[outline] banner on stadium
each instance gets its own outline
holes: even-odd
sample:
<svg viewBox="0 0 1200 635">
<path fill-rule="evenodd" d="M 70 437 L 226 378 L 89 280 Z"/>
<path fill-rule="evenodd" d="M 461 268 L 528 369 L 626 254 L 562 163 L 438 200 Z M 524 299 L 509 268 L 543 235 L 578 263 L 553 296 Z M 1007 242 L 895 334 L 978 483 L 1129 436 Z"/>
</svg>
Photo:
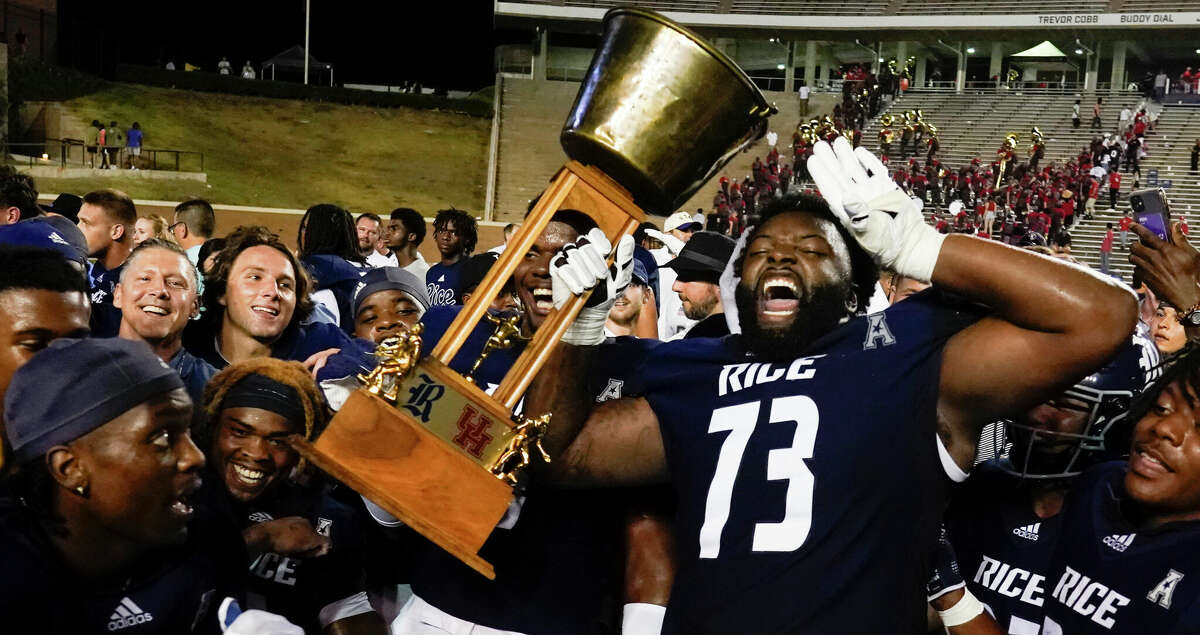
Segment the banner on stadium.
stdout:
<svg viewBox="0 0 1200 635">
<path fill-rule="evenodd" d="M 938 28 L 991 29 L 1014 28 L 1075 28 L 1082 27 L 1117 28 L 1133 27 L 1156 28 L 1194 28 L 1200 25 L 1200 12 L 1083 13 L 956 15 L 903 15 L 857 16 L 821 15 L 801 16 L 728 14 L 664 11 L 664 15 L 685 25 L 760 28 L 791 28 L 841 30 L 865 28 L 918 29 Z M 496 2 L 496 14 L 516 17 L 585 20 L 600 20 L 607 9 L 507 2 Z"/>
</svg>

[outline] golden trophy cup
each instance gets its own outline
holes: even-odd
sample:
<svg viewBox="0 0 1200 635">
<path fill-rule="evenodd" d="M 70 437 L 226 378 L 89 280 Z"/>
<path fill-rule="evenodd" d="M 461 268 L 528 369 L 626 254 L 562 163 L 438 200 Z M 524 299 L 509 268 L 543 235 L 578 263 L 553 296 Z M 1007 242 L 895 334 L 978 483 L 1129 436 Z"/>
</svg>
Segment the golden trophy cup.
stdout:
<svg viewBox="0 0 1200 635">
<path fill-rule="evenodd" d="M 697 35 L 655 13 L 636 9 L 614 9 L 604 16 L 604 34 L 562 132 L 561 143 L 570 160 L 559 170 L 503 253 L 440 340 L 423 359 L 420 327 L 378 346 L 379 366 L 358 378 L 366 384 L 349 398 L 316 442 L 292 441 L 306 459 L 380 506 L 488 578 L 495 579 L 494 568 L 477 553 L 512 501 L 518 474 L 534 459 L 550 460 L 539 443 L 552 415 L 513 415 L 513 411 L 531 381 L 585 303 L 586 297 L 575 297 L 547 318 L 490 397 L 471 377 L 488 352 L 512 345 L 520 336 L 515 321 L 488 315 L 488 307 L 559 208 L 575 209 L 590 216 L 613 244 L 645 220 L 643 208 L 670 214 L 745 147 L 766 133 L 766 119 L 776 111 L 740 68 Z M 463 376 L 448 366 L 483 318 L 492 322 L 496 329 L 470 372 Z"/>
</svg>

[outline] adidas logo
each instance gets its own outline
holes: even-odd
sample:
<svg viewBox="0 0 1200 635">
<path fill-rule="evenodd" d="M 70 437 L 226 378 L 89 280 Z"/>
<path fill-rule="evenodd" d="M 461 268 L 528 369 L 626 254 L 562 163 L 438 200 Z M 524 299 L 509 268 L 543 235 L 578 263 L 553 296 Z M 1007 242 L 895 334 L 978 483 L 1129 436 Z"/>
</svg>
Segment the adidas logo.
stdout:
<svg viewBox="0 0 1200 635">
<path fill-rule="evenodd" d="M 1014 528 L 1012 533 L 1027 540 L 1036 541 L 1039 539 L 1039 534 L 1040 522 L 1025 526 Z"/>
<path fill-rule="evenodd" d="M 1133 541 L 1136 535 L 1137 534 L 1129 534 L 1125 535 L 1115 534 L 1114 535 L 1106 536 L 1103 540 L 1104 544 L 1115 550 L 1115 551 L 1122 552 L 1126 551 Z"/>
<path fill-rule="evenodd" d="M 445 280 L 444 273 L 442 276 L 441 274 L 437 280 L 437 282 L 444 282 Z"/>
<path fill-rule="evenodd" d="M 260 523 L 267 522 L 273 520 L 273 517 L 268 513 L 261 511 L 251 512 L 248 516 L 249 520 L 255 523 Z"/>
<path fill-rule="evenodd" d="M 50 240 L 55 243 L 65 245 L 70 245 L 70 243 L 63 238 L 59 233 L 55 232 L 51 232 L 49 236 Z"/>
<path fill-rule="evenodd" d="M 120 601 L 111 617 L 106 629 L 111 632 L 153 621 L 152 613 L 141 610 L 130 598 L 126 597 Z"/>
</svg>

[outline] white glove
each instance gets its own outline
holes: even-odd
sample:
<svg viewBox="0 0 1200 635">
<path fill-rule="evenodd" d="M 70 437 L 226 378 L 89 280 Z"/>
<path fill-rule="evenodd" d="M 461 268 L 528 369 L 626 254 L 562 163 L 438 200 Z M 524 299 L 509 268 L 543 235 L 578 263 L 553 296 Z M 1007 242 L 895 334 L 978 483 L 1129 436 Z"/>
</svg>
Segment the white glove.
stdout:
<svg viewBox="0 0 1200 635">
<path fill-rule="evenodd" d="M 904 194 L 888 176 L 887 168 L 865 148 L 854 149 L 844 137 L 838 137 L 831 146 L 824 141 L 816 143 L 807 166 L 821 194 L 835 214 L 856 238 L 862 247 L 875 258 L 877 263 L 908 277 L 924 281 L 930 281 L 945 236 L 926 224 L 921 214 L 922 203 Z"/>
<path fill-rule="evenodd" d="M 595 345 L 604 342 L 603 326 L 613 303 L 629 284 L 632 276 L 633 240 L 629 235 L 619 240 L 613 266 L 606 265 L 606 259 L 612 249 L 602 230 L 595 228 L 574 243 L 566 245 L 551 261 L 552 296 L 556 309 L 561 309 L 572 296 L 582 294 L 595 286 L 594 292 L 562 338 L 564 342 L 576 345 Z"/>
<path fill-rule="evenodd" d="M 281 616 L 264 611 L 255 609 L 241 611 L 237 601 L 227 596 L 219 607 L 218 616 L 223 632 L 227 635 L 304 635 L 304 631 Z"/>
<path fill-rule="evenodd" d="M 669 252 L 674 256 L 678 256 L 685 244 L 685 242 L 673 235 L 665 233 L 655 229 L 646 229 L 646 235 L 656 239 L 663 243 Z"/>
</svg>

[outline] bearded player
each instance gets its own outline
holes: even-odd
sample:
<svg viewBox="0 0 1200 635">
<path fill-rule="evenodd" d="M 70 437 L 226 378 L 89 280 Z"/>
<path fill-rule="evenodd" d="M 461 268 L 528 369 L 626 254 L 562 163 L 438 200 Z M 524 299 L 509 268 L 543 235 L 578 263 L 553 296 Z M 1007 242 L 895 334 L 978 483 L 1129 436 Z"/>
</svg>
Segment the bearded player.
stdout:
<svg viewBox="0 0 1200 635">
<path fill-rule="evenodd" d="M 592 347 L 562 345 L 539 375 L 525 403 L 529 412 L 555 412 L 546 445 L 556 459 L 541 475 L 574 485 L 613 485 L 670 481 L 678 497 L 679 567 L 663 626 L 664 633 L 923 632 L 928 561 L 949 484 L 966 478 L 982 425 L 1050 398 L 1111 357 L 1132 331 L 1137 311 L 1132 293 L 1087 271 L 985 240 L 940 234 L 924 223 L 918 207 L 899 191 L 875 156 L 838 138 L 833 147 L 819 142 L 808 165 L 824 197 L 789 196 L 767 207 L 735 262 L 736 306 L 743 332 L 725 338 L 664 343 L 640 369 L 625 398 L 604 402 L 593 411 L 577 379 L 590 362 Z M 934 284 L 934 288 L 878 314 L 861 315 L 877 279 L 877 264 Z M 567 249 L 553 263 L 556 301 L 609 275 L 586 259 L 586 249 Z M 946 301 L 945 291 L 972 302 L 969 308 Z"/>
</svg>

